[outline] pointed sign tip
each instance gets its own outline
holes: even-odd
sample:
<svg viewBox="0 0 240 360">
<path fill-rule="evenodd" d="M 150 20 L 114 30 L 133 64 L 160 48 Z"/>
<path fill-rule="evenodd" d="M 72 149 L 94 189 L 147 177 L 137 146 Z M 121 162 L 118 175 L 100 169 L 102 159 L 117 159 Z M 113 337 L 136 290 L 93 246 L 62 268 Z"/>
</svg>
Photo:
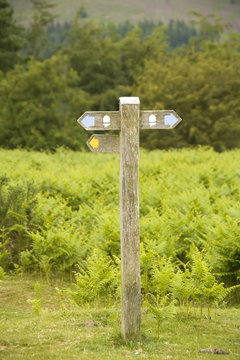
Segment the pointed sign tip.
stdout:
<svg viewBox="0 0 240 360">
<path fill-rule="evenodd" d="M 89 141 L 90 142 L 88 142 L 91 147 L 93 150 L 99 148 L 99 139 L 93 136 L 92 136 Z"/>
<path fill-rule="evenodd" d="M 95 125 L 95 117 L 88 114 L 89 113 L 84 113 L 82 117 L 80 118 L 78 122 L 84 127 L 87 128 L 91 127 Z"/>
<path fill-rule="evenodd" d="M 180 120 L 172 113 L 165 115 L 164 118 L 164 124 L 169 126 L 172 127 L 176 124 L 178 124 L 176 123 Z"/>
</svg>

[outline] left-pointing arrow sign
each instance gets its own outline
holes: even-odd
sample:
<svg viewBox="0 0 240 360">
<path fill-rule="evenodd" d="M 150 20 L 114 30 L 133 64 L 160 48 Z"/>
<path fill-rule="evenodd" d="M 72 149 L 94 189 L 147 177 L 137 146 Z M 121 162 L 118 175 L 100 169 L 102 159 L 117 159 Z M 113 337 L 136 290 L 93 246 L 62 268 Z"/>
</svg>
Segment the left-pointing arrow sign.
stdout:
<svg viewBox="0 0 240 360">
<path fill-rule="evenodd" d="M 95 117 L 88 114 L 86 115 L 85 115 L 81 121 L 81 122 L 85 128 L 93 127 L 95 124 Z"/>
<path fill-rule="evenodd" d="M 86 112 L 77 120 L 80 125 L 84 127 L 85 130 L 116 130 L 120 130 L 120 116 L 118 111 L 94 111 L 90 112 Z"/>
<path fill-rule="evenodd" d="M 120 143 L 119 136 L 115 135 L 93 134 L 89 139 L 87 143 L 87 144 L 89 148 L 92 152 L 101 152 L 114 153 L 118 153 L 120 150 Z"/>
</svg>

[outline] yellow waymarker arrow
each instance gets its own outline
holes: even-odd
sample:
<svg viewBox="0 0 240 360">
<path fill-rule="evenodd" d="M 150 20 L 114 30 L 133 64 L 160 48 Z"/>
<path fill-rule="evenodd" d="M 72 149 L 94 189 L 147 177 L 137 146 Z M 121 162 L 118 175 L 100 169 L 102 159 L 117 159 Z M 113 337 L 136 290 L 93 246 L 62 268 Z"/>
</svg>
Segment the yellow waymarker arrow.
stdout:
<svg viewBox="0 0 240 360">
<path fill-rule="evenodd" d="M 93 149 L 97 149 L 99 146 L 99 140 L 97 138 L 93 137 L 90 141 L 89 144 L 92 148 Z"/>
</svg>

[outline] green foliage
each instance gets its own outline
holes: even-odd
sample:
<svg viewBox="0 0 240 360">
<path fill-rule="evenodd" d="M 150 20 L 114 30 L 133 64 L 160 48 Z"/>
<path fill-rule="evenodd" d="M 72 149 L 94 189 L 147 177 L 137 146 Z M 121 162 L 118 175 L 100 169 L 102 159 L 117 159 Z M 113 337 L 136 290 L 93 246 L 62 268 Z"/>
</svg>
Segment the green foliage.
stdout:
<svg viewBox="0 0 240 360">
<path fill-rule="evenodd" d="M 88 14 L 86 10 L 82 5 L 78 10 L 78 16 L 81 18 L 87 18 L 88 16 Z"/>
<path fill-rule="evenodd" d="M 145 59 L 155 57 L 157 52 L 162 53 L 166 46 L 166 37 L 164 33 L 164 28 L 158 27 L 154 29 L 152 36 L 142 36 L 142 31 L 139 27 L 135 27 L 122 38 L 118 35 L 118 29 L 110 25 L 104 25 L 92 20 L 79 20 L 78 16 L 73 22 L 68 33 L 68 41 L 63 50 L 69 57 L 72 68 L 77 71 L 79 78 L 79 86 L 85 91 L 92 95 L 94 101 L 93 110 L 115 110 L 117 107 L 117 98 L 124 92 L 129 92 L 128 86 L 132 85 L 136 76 L 141 73 L 144 66 Z"/>
<path fill-rule="evenodd" d="M 34 61 L 30 63 L 28 68 L 21 66 L 16 67 L 13 71 L 7 73 L 6 77 L 0 78 L 0 105 L 1 109 L 0 120 L 0 142 L 2 146 L 10 148 L 19 147 L 38 149 L 53 149 L 61 145 L 78 148 L 80 148 L 85 138 L 79 129 L 73 133 L 72 125 L 77 116 L 78 111 L 82 112 L 88 107 L 91 102 L 87 99 L 87 94 L 76 88 L 78 80 L 76 72 L 69 68 L 68 60 L 63 57 L 54 57 L 43 62 Z"/>
<path fill-rule="evenodd" d="M 158 338 L 160 335 L 160 325 L 162 321 L 169 320 L 176 316 L 177 310 L 177 309 L 175 305 L 175 300 L 174 300 L 169 303 L 168 302 L 168 297 L 166 296 L 160 299 L 158 295 L 154 296 L 153 294 L 150 294 L 150 303 L 149 301 L 145 301 L 143 305 L 147 307 L 149 312 L 153 315 L 157 322 L 157 328 Z"/>
<path fill-rule="evenodd" d="M 1 227 L 0 264 L 6 271 L 18 265 L 21 272 L 39 271 L 51 282 L 55 274 L 71 278 L 74 272 L 77 286 L 74 290 L 78 303 L 91 302 L 106 300 L 106 304 L 119 299 L 120 269 L 119 191 L 119 162 L 117 154 L 94 154 L 80 153 L 59 149 L 56 153 L 50 154 L 20 150 L 9 151 L 1 149 L 0 164 L 2 183 L 1 192 Z M 189 313 L 196 303 L 211 307 L 220 304 L 235 288 L 228 290 L 225 286 L 236 286 L 239 281 L 239 221 L 240 179 L 238 167 L 239 159 L 239 150 L 231 151 L 218 154 L 211 149 L 199 148 L 198 150 L 156 151 L 148 152 L 141 149 L 140 172 L 140 205 L 141 261 L 142 292 L 144 300 L 148 300 L 149 293 L 159 297 L 159 301 L 167 296 L 169 303 L 174 300 Z"/>
<path fill-rule="evenodd" d="M 49 284 L 49 273 L 51 269 L 52 265 L 51 262 L 52 258 L 47 255 L 44 254 L 39 256 L 38 261 L 41 271 L 45 272 L 46 280 Z"/>
<path fill-rule="evenodd" d="M 33 313 L 38 316 L 40 316 L 41 311 L 42 307 L 42 299 L 40 293 L 40 285 L 38 281 L 37 281 L 34 286 L 34 290 L 35 298 L 33 299 L 28 299 L 27 302 L 32 305 Z"/>
<path fill-rule="evenodd" d="M 25 65 L 17 66 L 6 74 L 0 73 L 0 145 L 9 148 L 47 149 L 54 150 L 61 145 L 76 150 L 81 149 L 86 140 L 86 134 L 75 121 L 86 110 L 118 110 L 118 96 L 140 95 L 142 109 L 175 109 L 184 120 L 178 128 L 171 132 L 145 131 L 141 132 L 141 146 L 151 149 L 203 145 L 213 146 L 217 151 L 239 147 L 240 132 L 238 99 L 240 91 L 239 72 L 240 67 L 239 34 L 226 33 L 226 27 L 219 17 L 192 12 L 194 27 L 179 21 L 172 21 L 167 25 L 144 21 L 135 26 L 127 22 L 121 26 L 100 23 L 87 17 L 83 10 L 78 13 L 72 23 L 60 25 L 53 23 L 52 5 L 45 0 L 32 0 L 34 7 L 33 17 L 27 32 L 29 42 L 22 54 L 25 55 Z M 15 31 L 8 23 L 12 21 L 10 11 L 4 34 Z M 11 70 L 15 63 L 9 62 Z"/>
<path fill-rule="evenodd" d="M 3 280 L 5 277 L 6 273 L 5 273 L 3 268 L 0 266 L 0 280 Z"/>
<path fill-rule="evenodd" d="M 186 310 L 186 313 L 189 315 L 191 302 L 193 302 L 195 298 L 195 293 L 197 288 L 193 278 L 192 273 L 188 267 L 190 266 L 185 265 L 183 270 L 180 268 L 175 269 L 175 273 L 172 279 L 170 286 L 170 291 L 172 296 L 178 303 L 180 307 L 185 306 Z"/>
<path fill-rule="evenodd" d="M 33 259 L 31 251 L 30 252 L 27 248 L 26 250 L 21 251 L 20 256 L 20 265 L 23 267 L 24 271 L 28 271 L 33 263 Z"/>
<path fill-rule="evenodd" d="M 194 17 L 192 21 L 191 19 L 191 24 L 195 26 L 199 29 L 199 36 L 193 40 L 195 41 L 194 42 L 198 44 L 198 45 L 205 41 L 209 41 L 213 42 L 220 41 L 221 37 L 222 34 L 227 27 L 230 27 L 226 24 L 222 24 L 222 19 L 220 16 L 216 16 L 215 14 L 204 15 L 196 11 L 190 11 L 189 13 L 193 15 Z"/>
<path fill-rule="evenodd" d="M 27 31 L 28 48 L 27 50 L 28 54 L 36 59 L 41 59 L 42 54 L 49 48 L 49 44 L 47 36 L 47 30 L 48 26 L 52 24 L 56 16 L 51 11 L 54 6 L 53 4 L 49 3 L 45 0 L 30 0 L 32 4 L 33 8 L 33 13 L 32 20 L 29 27 Z"/>
<path fill-rule="evenodd" d="M 66 22 L 63 23 L 55 22 L 47 27 L 47 36 L 48 40 L 51 44 L 51 48 L 54 48 L 56 52 L 57 50 L 60 45 L 61 44 L 67 41 L 67 35 L 66 33 L 68 29 L 69 31 L 70 25 L 70 24 Z"/>
<path fill-rule="evenodd" d="M 161 294 L 161 297 L 164 298 L 168 295 L 175 270 L 173 265 L 170 260 L 165 259 L 167 258 L 161 258 L 153 265 L 151 273 L 152 277 L 151 282 L 151 292 L 154 293 Z"/>
<path fill-rule="evenodd" d="M 39 265 L 41 270 L 46 276 L 47 280 L 49 280 L 49 273 L 52 267 L 52 266 L 61 273 L 69 271 L 71 279 L 72 273 L 72 269 L 76 264 L 79 260 L 85 258 L 86 254 L 87 247 L 84 242 L 82 234 L 79 233 L 79 230 L 74 233 L 72 228 L 67 224 L 64 226 L 60 226 L 56 227 L 52 226 L 52 228 L 47 230 L 42 229 L 40 232 L 35 233 L 31 233 L 32 245 L 32 254 L 35 260 Z"/>
<path fill-rule="evenodd" d="M 0 25 L 1 23 L 0 30 L 0 71 L 6 72 L 13 68 L 15 64 L 17 64 L 21 59 L 19 52 L 23 45 L 23 28 L 17 24 L 13 17 L 13 9 L 9 1 L 5 0 L 0 0 Z"/>
<path fill-rule="evenodd" d="M 188 316 L 190 312 L 190 306 L 195 304 L 195 299 L 200 305 L 200 311 L 202 316 L 203 305 L 207 306 L 208 312 L 208 317 L 211 318 L 210 310 L 213 305 L 217 306 L 234 290 L 239 286 L 234 286 L 229 288 L 225 288 L 223 283 L 219 283 L 213 273 L 213 269 L 208 265 L 202 253 L 197 248 L 193 248 L 192 250 L 190 263 L 186 264 L 177 265 L 172 262 L 172 259 L 161 258 L 157 261 L 151 264 L 150 273 L 150 290 L 146 297 L 145 305 L 154 313 L 159 322 L 163 319 L 164 307 L 166 307 L 166 311 L 165 315 L 168 319 L 168 308 L 170 312 L 169 316 L 175 314 L 174 307 L 177 302 L 180 307 L 184 305 Z"/>
<path fill-rule="evenodd" d="M 164 30 L 166 29 L 162 26 L 155 27 L 155 28 L 150 36 L 143 37 L 143 32 L 140 27 L 136 27 L 125 36 L 119 43 L 120 52 L 121 56 L 121 70 L 125 81 L 124 85 L 132 86 L 134 83 L 136 78 L 143 72 L 144 66 L 146 60 L 154 59 L 164 57 L 165 52 L 167 47 L 167 38 Z"/>
<path fill-rule="evenodd" d="M 20 181 L 12 182 L 6 175 L 1 175 L 0 178 L 0 251 L 1 249 L 0 258 L 0 264 L 10 269 L 14 263 L 18 263 L 21 251 L 25 249 L 29 246 L 30 242 L 28 231 L 33 230 L 35 226 L 33 213 L 36 205 L 36 190 L 30 182 Z"/>
<path fill-rule="evenodd" d="M 71 66 L 79 74 L 79 87 L 90 94 L 99 94 L 99 95 L 107 90 L 116 87 L 119 83 L 118 78 L 120 74 L 120 59 L 117 53 L 116 45 L 108 37 L 104 37 L 105 28 L 96 21 L 91 21 L 83 22 L 76 18 L 68 32 L 69 44 L 65 50 L 65 51 L 69 57 Z"/>
<path fill-rule="evenodd" d="M 210 308 L 214 303 L 217 307 L 226 297 L 226 296 L 230 294 L 236 287 L 224 288 L 224 283 L 218 283 L 215 277 L 212 272 L 212 268 L 208 265 L 203 256 L 197 249 L 194 249 L 192 256 L 192 277 L 194 281 L 195 286 L 194 297 L 198 300 L 201 305 L 201 311 L 202 309 L 202 304 L 205 300 L 208 310 L 208 316 L 210 319 Z"/>
<path fill-rule="evenodd" d="M 212 146 L 218 151 L 239 146 L 240 131 L 238 98 L 240 93 L 239 71 L 240 57 L 237 43 L 235 37 L 217 45 L 211 42 L 205 43 L 205 48 L 199 51 L 194 48 L 174 52 L 170 58 L 157 61 L 152 60 L 146 61 L 144 70 L 137 80 L 137 86 L 133 87 L 132 94 L 138 94 L 141 99 L 142 108 L 170 109 L 174 108 L 184 121 L 173 133 L 162 131 L 160 137 L 158 131 L 146 131 L 142 133 L 141 142 L 142 146 L 153 148 L 192 146 L 199 144 Z"/>
<path fill-rule="evenodd" d="M 188 44 L 188 42 L 192 40 L 192 38 L 196 36 L 197 34 L 195 27 L 191 26 L 190 26 L 183 21 L 177 20 L 170 20 L 165 32 L 169 39 L 169 45 L 171 50 L 172 50 L 178 47 Z"/>
<path fill-rule="evenodd" d="M 189 25 L 183 21 L 177 20 L 171 20 L 168 24 L 164 26 L 165 32 L 168 38 L 169 42 L 169 49 L 174 49 L 181 46 L 186 45 L 191 39 L 197 35 L 197 30 L 193 26 Z M 118 34 L 123 38 L 136 27 L 141 29 L 141 39 L 152 35 L 154 29 L 163 25 L 162 21 L 155 22 L 148 20 L 141 21 L 136 25 L 126 20 L 125 22 L 114 25 L 105 26 L 108 30 L 103 30 L 104 34 L 103 35 L 111 38 L 112 36 L 115 41 L 120 41 Z M 49 25 L 47 31 L 48 39 L 51 43 L 56 50 L 58 45 L 63 46 L 68 43 L 68 37 L 66 32 L 72 26 L 71 22 L 67 22 L 63 23 L 56 23 Z M 101 33 L 101 29 L 99 26 L 99 32 Z M 80 18 L 84 18 L 81 15 Z M 79 19 L 79 16 L 76 18 Z"/>
<path fill-rule="evenodd" d="M 217 215 L 216 217 L 216 226 L 211 230 L 210 234 L 206 234 L 205 238 L 204 245 L 209 251 L 208 255 L 209 257 L 209 261 L 215 269 L 216 273 L 221 276 L 222 279 L 229 284 L 239 283 L 238 282 L 240 278 L 240 247 L 238 235 L 239 233 L 239 223 L 237 222 L 239 210 L 239 205 L 234 203 L 231 208 L 231 201 L 227 203 L 229 207 L 228 207 L 225 212 L 223 208 L 223 213 L 225 213 L 225 220 L 223 223 Z"/>
<path fill-rule="evenodd" d="M 76 283 L 74 289 L 71 294 L 76 303 L 80 305 L 84 303 L 88 303 L 95 302 L 99 303 L 103 301 L 106 305 L 110 305 L 112 301 L 117 299 L 119 296 L 120 277 L 119 270 L 114 264 L 109 257 L 105 255 L 98 249 L 94 249 L 91 255 L 86 260 L 79 264 L 79 271 L 75 273 Z"/>
</svg>

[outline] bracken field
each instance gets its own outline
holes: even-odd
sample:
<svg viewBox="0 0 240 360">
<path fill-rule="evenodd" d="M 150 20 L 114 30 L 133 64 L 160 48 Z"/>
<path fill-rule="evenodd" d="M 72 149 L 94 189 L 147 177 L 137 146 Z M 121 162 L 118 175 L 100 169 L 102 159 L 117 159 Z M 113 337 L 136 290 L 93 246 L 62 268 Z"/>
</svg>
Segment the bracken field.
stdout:
<svg viewBox="0 0 240 360">
<path fill-rule="evenodd" d="M 60 149 L 53 154 L 21 150 L 0 150 L 0 262 L 2 335 L 0 335 L 0 358 L 29 359 L 29 351 L 35 351 L 36 359 L 55 358 L 53 354 L 59 346 L 65 347 L 60 359 L 91 358 L 107 358 L 115 352 L 117 359 L 139 356 L 151 359 L 183 358 L 207 358 L 213 355 L 197 354 L 200 347 L 225 347 L 230 352 L 229 359 L 238 359 L 239 304 L 240 222 L 240 184 L 239 149 L 216 154 L 211 148 L 200 148 L 193 150 L 150 151 L 140 150 L 140 206 L 141 262 L 143 311 L 143 344 L 124 345 L 119 334 L 120 268 L 119 189 L 119 156 L 115 154 L 96 154 Z M 191 331 L 196 331 L 197 347 L 193 349 L 193 341 L 188 338 Z M 181 350 L 166 349 L 172 340 Z M 182 341 L 177 334 L 176 329 L 182 332 Z"/>
<path fill-rule="evenodd" d="M 6 271 L 20 265 L 24 271 L 40 271 L 48 277 L 50 273 L 69 274 L 70 278 L 77 265 L 96 256 L 103 256 L 103 261 L 110 261 L 115 270 L 118 268 L 120 251 L 119 208 L 119 156 L 114 154 L 97 154 L 74 152 L 61 149 L 54 154 L 16 150 L 12 151 L 1 150 L 0 163 L 1 255 L 0 259 L 2 268 Z M 140 218 L 143 271 L 146 278 L 146 288 L 152 277 L 151 269 L 147 264 L 157 257 L 171 259 L 171 263 L 183 267 L 188 265 L 194 256 L 201 256 L 212 269 L 212 273 L 228 285 L 236 285 L 239 278 L 240 248 L 239 238 L 240 198 L 240 183 L 239 150 L 226 152 L 219 154 L 210 149 L 200 148 L 196 150 L 162 151 L 148 152 L 142 149 L 140 160 Z"/>
</svg>

